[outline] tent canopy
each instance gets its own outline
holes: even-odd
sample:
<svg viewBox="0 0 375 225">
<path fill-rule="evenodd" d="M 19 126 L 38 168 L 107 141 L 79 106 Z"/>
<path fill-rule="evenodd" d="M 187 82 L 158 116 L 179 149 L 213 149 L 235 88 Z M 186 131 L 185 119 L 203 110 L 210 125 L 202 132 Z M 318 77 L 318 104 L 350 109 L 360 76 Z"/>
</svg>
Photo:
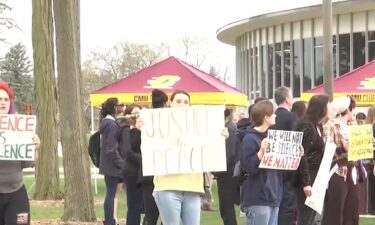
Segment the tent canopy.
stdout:
<svg viewBox="0 0 375 225">
<path fill-rule="evenodd" d="M 161 89 L 170 95 L 177 89 L 184 90 L 190 94 L 192 104 L 221 104 L 243 106 L 247 106 L 248 103 L 247 96 L 235 88 L 228 85 L 222 81 L 174 57 L 170 57 L 147 68 L 141 70 L 106 86 L 90 94 L 90 101 L 92 106 L 99 106 L 107 99 L 111 97 L 117 97 L 122 102 L 126 104 L 136 103 L 142 105 L 151 105 L 151 91 L 156 88 Z"/>
<path fill-rule="evenodd" d="M 360 67 L 341 76 L 335 79 L 333 86 L 334 97 L 345 96 L 352 96 L 356 100 L 357 106 L 375 106 L 375 59 L 373 61 Z M 307 101 L 315 94 L 324 94 L 324 88 L 323 84 L 318 86 L 301 94 L 301 99 Z"/>
</svg>

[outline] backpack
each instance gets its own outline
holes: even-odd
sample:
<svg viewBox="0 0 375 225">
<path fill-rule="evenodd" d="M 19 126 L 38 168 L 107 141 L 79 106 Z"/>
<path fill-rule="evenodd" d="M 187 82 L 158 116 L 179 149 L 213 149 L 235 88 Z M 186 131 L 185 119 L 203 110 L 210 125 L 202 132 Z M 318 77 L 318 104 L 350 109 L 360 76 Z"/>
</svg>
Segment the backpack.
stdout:
<svg viewBox="0 0 375 225">
<path fill-rule="evenodd" d="M 98 131 L 96 132 L 90 136 L 89 140 L 88 149 L 89 155 L 93 164 L 98 168 L 99 168 L 100 160 L 101 142 L 100 144 L 100 132 Z"/>
</svg>

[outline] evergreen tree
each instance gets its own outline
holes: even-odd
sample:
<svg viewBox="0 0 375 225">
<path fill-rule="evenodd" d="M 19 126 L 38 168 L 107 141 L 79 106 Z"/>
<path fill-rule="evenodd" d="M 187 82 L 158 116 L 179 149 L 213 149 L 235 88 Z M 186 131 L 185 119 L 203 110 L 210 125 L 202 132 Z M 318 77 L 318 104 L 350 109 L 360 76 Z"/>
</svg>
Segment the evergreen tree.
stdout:
<svg viewBox="0 0 375 225">
<path fill-rule="evenodd" d="M 25 46 L 20 43 L 19 44 L 12 46 L 9 51 L 6 55 L 5 58 L 0 61 L 0 79 L 8 83 L 12 88 L 15 94 L 15 102 L 18 112 L 23 113 L 25 104 L 33 104 L 33 84 L 34 86 L 33 78 L 31 74 L 32 66 L 27 54 Z"/>
</svg>

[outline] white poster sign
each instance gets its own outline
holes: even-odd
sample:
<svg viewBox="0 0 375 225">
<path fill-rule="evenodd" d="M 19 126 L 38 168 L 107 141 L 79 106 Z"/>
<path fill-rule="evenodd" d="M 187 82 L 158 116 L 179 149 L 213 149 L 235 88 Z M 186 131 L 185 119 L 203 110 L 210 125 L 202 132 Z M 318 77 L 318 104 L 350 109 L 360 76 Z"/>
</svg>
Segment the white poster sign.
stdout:
<svg viewBox="0 0 375 225">
<path fill-rule="evenodd" d="M 35 133 L 36 129 L 36 117 L 32 115 L 8 114 L 2 114 L 0 117 L 0 160 L 12 160 L 33 161 L 35 154 L 35 146 L 33 143 L 32 138 Z"/>
<path fill-rule="evenodd" d="M 312 195 L 306 198 L 305 204 L 317 212 L 317 213 L 322 214 L 325 196 L 327 187 L 330 179 L 337 167 L 335 167 L 330 172 L 331 163 L 332 165 L 332 160 L 336 150 L 336 144 L 330 139 L 328 139 L 325 147 L 323 159 L 322 160 L 318 171 L 317 176 L 312 187 Z"/>
<path fill-rule="evenodd" d="M 259 168 L 263 168 L 283 170 L 297 170 L 300 163 L 301 157 L 303 153 L 300 149 L 303 137 L 303 132 L 286 131 L 278 130 L 268 130 L 268 136 L 269 146 L 260 163 Z"/>
<path fill-rule="evenodd" d="M 221 135 L 224 125 L 224 106 L 192 106 L 184 108 L 174 108 L 152 109 L 142 110 L 140 116 L 144 122 L 142 129 L 142 146 L 141 144 L 143 173 L 144 176 L 150 175 L 183 174 L 197 172 L 203 172 L 226 171 L 226 162 L 225 137 Z"/>
</svg>

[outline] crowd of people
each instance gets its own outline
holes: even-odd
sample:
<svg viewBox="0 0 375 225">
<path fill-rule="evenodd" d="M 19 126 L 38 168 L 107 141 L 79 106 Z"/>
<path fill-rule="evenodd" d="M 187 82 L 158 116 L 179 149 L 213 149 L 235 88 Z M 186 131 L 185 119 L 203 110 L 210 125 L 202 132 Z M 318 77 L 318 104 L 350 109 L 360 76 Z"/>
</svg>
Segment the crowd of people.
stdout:
<svg viewBox="0 0 375 225">
<path fill-rule="evenodd" d="M 143 176 L 142 167 L 141 131 L 144 121 L 139 116 L 142 106 L 134 104 L 126 106 L 116 98 L 109 98 L 102 105 L 100 123 L 101 146 L 99 171 L 104 177 L 106 192 L 104 204 L 104 225 L 118 225 L 117 214 L 118 194 L 125 188 L 127 199 L 127 208 L 126 225 L 156 225 L 160 219 L 163 225 L 199 225 L 201 210 L 212 210 L 211 176 L 217 181 L 219 210 L 223 225 L 238 225 L 235 206 L 239 205 L 246 218 L 246 225 L 359 225 L 359 213 L 375 212 L 375 184 L 373 159 L 366 160 L 348 161 L 348 154 L 350 138 L 348 126 L 366 124 L 375 125 L 375 106 L 369 108 L 367 115 L 360 113 L 355 114 L 356 102 L 352 97 L 341 97 L 330 101 L 327 95 L 314 95 L 308 103 L 301 101 L 294 102 L 290 88 L 280 87 L 275 90 L 274 97 L 276 105 L 267 98 L 258 98 L 248 108 L 248 117 L 242 118 L 231 109 L 226 109 L 223 115 L 225 126 L 220 134 L 225 137 L 227 170 L 222 172 Z M 30 212 L 28 199 L 22 180 L 22 168 L 33 166 L 33 162 L 15 161 L 0 161 L 0 224 L 15 224 L 22 219 L 26 224 L 30 223 Z M 304 133 L 300 148 L 303 153 L 298 169 L 293 171 L 260 168 L 260 163 L 270 145 L 267 136 L 268 129 L 286 131 L 296 131 Z M 336 168 L 328 183 L 322 215 L 305 204 L 306 198 L 313 194 L 313 186 L 323 158 L 327 141 L 333 141 L 336 146 L 331 168 Z M 155 88 L 152 92 L 152 108 L 174 108 L 190 106 L 190 94 L 182 90 L 176 90 L 168 100 L 168 94 Z M 0 82 L 0 114 L 15 114 L 13 92 L 6 83 Z M 33 139 L 34 145 L 39 146 L 39 139 L 36 135 Z"/>
<path fill-rule="evenodd" d="M 327 95 L 314 95 L 308 103 L 301 101 L 294 102 L 290 89 L 286 87 L 280 87 L 275 90 L 274 99 L 277 106 L 265 98 L 258 98 L 248 109 L 249 118 L 239 118 L 229 108 L 224 111 L 225 125 L 227 130 L 226 147 L 227 171 L 212 173 L 217 181 L 220 214 L 224 225 L 237 225 L 235 205 L 239 204 L 246 217 L 246 225 L 313 225 L 318 224 L 329 225 L 358 224 L 360 209 L 368 201 L 370 212 L 375 206 L 371 201 L 373 197 L 372 188 L 360 192 L 362 182 L 369 180 L 370 185 L 373 181 L 372 161 L 348 161 L 349 135 L 349 125 L 373 123 L 374 107 L 370 108 L 368 117 L 361 112 L 354 116 L 355 100 L 350 97 L 340 97 L 331 102 Z M 127 117 L 126 123 L 132 131 L 130 135 L 131 145 L 129 152 L 136 151 L 136 157 L 132 157 L 124 151 L 118 151 L 118 157 L 124 154 L 125 165 L 134 165 L 135 171 L 125 171 L 118 178 L 125 181 L 128 199 L 128 208 L 127 225 L 139 224 L 141 212 L 145 213 L 144 224 L 156 224 L 159 211 L 163 224 L 169 225 L 186 224 L 192 225 L 200 224 L 200 215 L 205 195 L 211 195 L 207 188 L 207 174 L 201 173 L 143 177 L 141 171 L 140 129 L 143 122 L 136 117 Z M 302 147 L 304 154 L 296 171 L 288 171 L 258 168 L 260 163 L 268 147 L 267 133 L 269 129 L 287 131 L 298 131 L 303 133 Z M 306 198 L 312 195 L 312 188 L 322 160 L 327 140 L 333 140 L 337 147 L 331 166 L 338 166 L 329 182 L 324 205 L 324 211 L 321 215 L 305 204 Z M 170 107 L 186 107 L 190 105 L 190 95 L 183 91 L 177 91 L 171 96 Z M 158 89 L 152 92 L 153 108 L 167 107 L 168 99 L 167 95 Z M 113 224 L 113 210 L 107 210 L 105 224 Z M 115 190 L 115 185 L 107 184 L 107 195 L 111 198 L 115 197 L 110 190 Z M 130 105 L 125 115 L 131 115 L 135 106 Z M 120 102 L 110 105 L 114 116 L 116 105 Z M 141 179 L 149 182 L 144 189 Z M 158 96 L 163 96 L 163 101 L 158 102 Z M 364 200 L 360 201 L 360 195 L 364 195 Z M 129 162 L 129 157 L 136 160 Z M 143 195 L 135 194 L 143 191 Z M 122 149 L 121 146 L 113 149 Z M 137 112 L 141 108 L 137 106 Z M 131 173 L 133 178 L 129 179 Z M 151 223 L 149 218 L 153 218 Z"/>
<path fill-rule="evenodd" d="M 292 224 L 305 225 L 359 225 L 359 213 L 373 212 L 375 208 L 373 175 L 375 171 L 372 159 L 366 160 L 348 161 L 349 141 L 349 126 L 353 125 L 370 124 L 374 126 L 375 121 L 373 116 L 375 107 L 369 107 L 367 118 L 364 113 L 353 114 L 357 103 L 350 97 L 335 98 L 331 103 L 327 95 L 314 95 L 307 104 L 301 101 L 293 102 L 293 97 L 289 89 L 285 87 L 278 87 L 274 93 L 277 106 L 275 113 L 272 109 L 272 104 L 262 98 L 249 109 L 251 127 L 243 138 L 240 145 L 240 157 L 242 168 L 247 176 L 242 188 L 241 205 L 247 216 L 246 225 L 288 225 Z M 279 130 L 303 132 L 302 146 L 305 151 L 297 171 L 288 171 L 264 169 L 259 168 L 260 161 L 267 147 L 267 128 Z M 313 191 L 312 187 L 321 164 L 325 148 L 325 143 L 329 140 L 333 140 L 336 145 L 335 155 L 332 160 L 332 168 L 336 168 L 329 182 L 326 193 L 322 216 L 305 204 L 306 197 L 311 196 Z M 364 209 L 368 205 L 368 210 Z"/>
</svg>

